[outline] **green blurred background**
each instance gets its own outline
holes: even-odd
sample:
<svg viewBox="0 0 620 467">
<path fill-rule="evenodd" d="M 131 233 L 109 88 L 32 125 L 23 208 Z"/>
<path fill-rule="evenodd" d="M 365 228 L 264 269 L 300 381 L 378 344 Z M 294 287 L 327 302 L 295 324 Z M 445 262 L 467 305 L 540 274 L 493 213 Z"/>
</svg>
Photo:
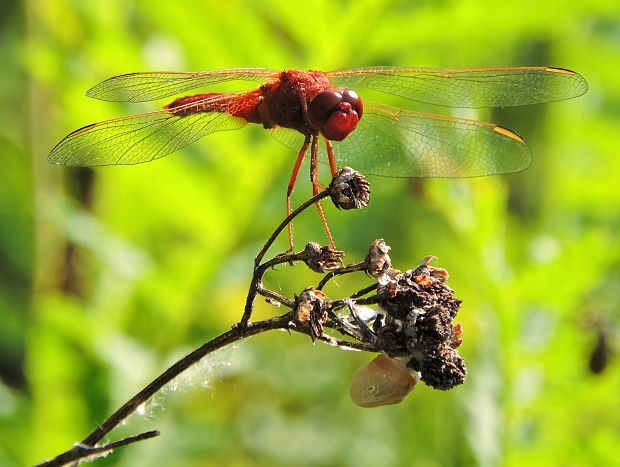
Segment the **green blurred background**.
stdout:
<svg viewBox="0 0 620 467">
<path fill-rule="evenodd" d="M 577 466 L 620 465 L 620 368 L 613 356 L 593 373 L 590 360 L 601 354 L 602 339 L 613 349 L 618 339 L 620 290 L 619 203 L 620 61 L 620 6 L 616 0 L 522 2 L 369 0 L 245 1 L 0 0 L 0 393 L 0 466 L 33 464 L 69 448 L 175 359 L 229 328 L 240 318 L 254 255 L 283 214 L 285 185 L 295 156 L 259 127 L 213 135 L 171 156 L 146 165 L 79 170 L 47 165 L 46 154 L 68 132 L 98 120 L 156 109 L 160 103 L 126 105 L 88 100 L 84 91 L 107 77 L 133 71 L 192 71 L 236 67 L 328 69 L 373 65 L 472 67 L 553 65 L 579 71 L 590 83 L 589 93 L 579 99 L 529 107 L 467 113 L 511 128 L 527 138 L 533 153 L 533 165 L 521 174 L 466 180 L 418 180 L 373 178 L 373 203 L 364 211 L 340 212 L 324 203 L 338 246 L 347 251 L 347 261 L 362 260 L 372 239 L 385 237 L 395 266 L 405 270 L 432 253 L 451 274 L 450 284 L 464 303 L 459 319 L 466 329 L 461 350 L 470 370 L 466 384 L 446 393 L 420 385 L 401 405 L 374 409 L 359 409 L 348 398 L 348 380 L 371 356 L 312 344 L 307 337 L 278 332 L 264 334 L 207 358 L 107 438 L 112 440 L 148 429 L 161 428 L 161 437 L 116 452 L 97 464 L 130 466 L 287 465 L 353 466 L 552 465 Z M 320 279 L 300 266 L 269 272 L 266 284 L 290 297 Z M 310 209 L 296 224 L 296 245 L 325 240 L 317 215 Z M 336 299 L 370 282 L 362 276 L 330 285 L 327 294 Z M 304 171 L 293 201 L 298 205 L 311 191 Z M 268 317 L 279 311 L 259 301 L 256 317 Z M 400 102 L 405 108 L 427 110 L 413 102 Z M 273 251 L 285 250 L 284 238 Z"/>
</svg>

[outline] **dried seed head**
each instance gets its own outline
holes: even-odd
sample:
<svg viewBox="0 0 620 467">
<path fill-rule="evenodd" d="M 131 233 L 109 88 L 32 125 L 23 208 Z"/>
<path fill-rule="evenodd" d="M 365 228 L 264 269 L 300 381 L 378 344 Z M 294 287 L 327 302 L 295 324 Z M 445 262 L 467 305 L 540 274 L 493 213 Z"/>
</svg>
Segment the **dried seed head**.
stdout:
<svg viewBox="0 0 620 467">
<path fill-rule="evenodd" d="M 327 299 L 323 293 L 319 290 L 315 290 L 311 287 L 304 290 L 296 299 L 295 314 L 295 318 L 297 322 L 303 325 L 309 325 L 310 329 L 310 334 L 313 342 L 319 337 L 323 335 L 323 328 L 322 324 L 327 321 Z"/>
<path fill-rule="evenodd" d="M 419 377 L 417 373 L 408 368 L 404 362 L 390 358 L 384 354 L 380 354 L 363 367 L 353 376 L 350 386 L 350 396 L 357 405 L 368 408 L 400 403 L 417 384 Z"/>
<path fill-rule="evenodd" d="M 447 390 L 463 383 L 467 375 L 467 371 L 463 359 L 456 350 L 446 345 L 442 346 L 431 352 L 426 353 L 419 361 L 419 368 L 421 375 L 421 379 L 428 385 L 436 389 Z"/>
<path fill-rule="evenodd" d="M 379 301 L 380 306 L 391 316 L 397 319 L 406 319 L 410 313 L 418 314 L 426 312 L 431 308 L 438 312 L 445 308 L 451 319 L 455 317 L 461 302 L 453 296 L 453 291 L 445 283 L 448 276 L 447 271 L 439 268 L 434 268 L 423 262 L 414 270 L 391 276 L 389 282 L 380 285 L 378 289 Z"/>
<path fill-rule="evenodd" d="M 341 260 L 344 256 L 344 252 L 332 248 L 328 246 L 321 247 L 318 243 L 313 242 L 309 242 L 306 246 L 303 252 L 305 256 L 303 260 L 310 269 L 315 272 L 321 273 L 328 271 L 337 267 L 341 264 Z"/>
<path fill-rule="evenodd" d="M 383 239 L 378 239 L 373 242 L 370 247 L 369 252 L 366 258 L 367 268 L 367 273 L 371 276 L 380 280 L 383 280 L 391 267 L 391 260 L 388 254 L 390 247 L 386 245 Z"/>
<path fill-rule="evenodd" d="M 424 296 L 419 293 L 421 286 L 411 280 L 410 272 L 400 274 L 385 284 L 380 284 L 378 290 L 379 300 L 379 304 L 387 313 L 391 318 L 403 320 L 414 310 L 422 307 L 424 303 Z"/>
<path fill-rule="evenodd" d="M 325 301 L 325 295 L 319 290 L 315 290 L 311 287 L 309 287 L 300 293 L 300 294 L 296 299 L 296 304 L 295 308 L 296 318 L 299 322 L 308 322 L 310 313 L 316 308 L 322 308 Z"/>
<path fill-rule="evenodd" d="M 362 208 L 368 205 L 370 200 L 370 189 L 369 182 L 365 179 L 364 175 L 356 171 L 349 167 L 345 167 L 335 174 L 328 188 L 332 200 L 336 207 L 345 210 Z"/>
<path fill-rule="evenodd" d="M 384 282 L 379 284 L 377 291 L 378 303 L 388 315 L 383 322 L 374 322 L 373 327 L 377 346 L 390 356 L 405 356 L 409 358 L 408 367 L 420 372 L 422 381 L 431 386 L 440 389 L 449 389 L 463 382 L 467 373 L 463 360 L 455 349 L 462 343 L 462 325 L 453 323 L 461 304 L 452 291 L 445 283 L 448 276 L 447 271 L 429 266 L 430 261 L 434 257 L 427 257 L 416 269 L 400 273 L 390 270 L 386 275 Z"/>
</svg>

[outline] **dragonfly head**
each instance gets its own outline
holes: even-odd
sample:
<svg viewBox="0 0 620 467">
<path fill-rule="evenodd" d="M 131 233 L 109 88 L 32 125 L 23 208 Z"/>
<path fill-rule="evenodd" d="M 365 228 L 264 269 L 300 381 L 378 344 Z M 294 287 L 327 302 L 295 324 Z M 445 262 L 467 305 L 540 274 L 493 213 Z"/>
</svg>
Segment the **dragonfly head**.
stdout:
<svg viewBox="0 0 620 467">
<path fill-rule="evenodd" d="M 324 90 L 315 95 L 308 105 L 308 120 L 313 129 L 318 130 L 329 140 L 340 141 L 344 139 L 356 128 L 357 124 L 363 113 L 363 107 L 361 99 L 355 91 L 348 89 L 340 91 L 332 90 Z"/>
</svg>

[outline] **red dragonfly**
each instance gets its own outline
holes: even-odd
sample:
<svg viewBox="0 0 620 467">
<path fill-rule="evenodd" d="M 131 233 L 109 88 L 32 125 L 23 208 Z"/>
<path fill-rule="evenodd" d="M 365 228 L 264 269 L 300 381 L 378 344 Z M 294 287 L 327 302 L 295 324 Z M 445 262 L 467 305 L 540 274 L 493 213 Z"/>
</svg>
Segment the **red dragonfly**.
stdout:
<svg viewBox="0 0 620 467">
<path fill-rule="evenodd" d="M 89 97 L 110 101 L 142 102 L 161 99 L 201 87 L 234 80 L 263 82 L 258 88 L 230 93 L 209 93 L 180 97 L 158 111 L 104 121 L 86 126 L 68 135 L 49 154 L 50 163 L 74 166 L 93 166 L 142 163 L 163 157 L 211 133 L 241 128 L 248 123 L 261 124 L 283 143 L 299 153 L 288 184 L 286 199 L 287 213 L 290 213 L 290 199 L 306 151 L 311 147 L 311 180 L 315 195 L 321 187 L 318 181 L 318 159 L 327 160 L 333 176 L 339 166 L 348 165 L 365 174 L 393 177 L 472 177 L 521 171 L 530 164 L 530 151 L 524 140 L 516 133 L 498 125 L 467 119 L 404 110 L 375 102 L 363 104 L 360 96 L 350 88 L 364 88 L 436 105 L 469 108 L 518 106 L 567 99 L 583 95 L 587 90 L 587 82 L 574 71 L 551 67 L 520 67 L 458 70 L 383 66 L 348 69 L 328 72 L 247 68 L 194 72 L 143 72 L 120 75 L 104 81 L 86 92 Z M 317 203 L 331 246 L 332 239 L 321 209 Z M 292 231 L 289 224 L 289 238 L 291 250 L 293 246 Z"/>
</svg>

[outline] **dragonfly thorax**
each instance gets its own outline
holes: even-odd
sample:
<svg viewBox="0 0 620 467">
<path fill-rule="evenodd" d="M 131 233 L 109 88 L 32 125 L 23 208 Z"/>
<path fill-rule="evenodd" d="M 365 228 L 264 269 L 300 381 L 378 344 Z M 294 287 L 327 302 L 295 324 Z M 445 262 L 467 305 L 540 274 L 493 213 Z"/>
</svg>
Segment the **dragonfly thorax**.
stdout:
<svg viewBox="0 0 620 467">
<path fill-rule="evenodd" d="M 276 126 L 280 126 L 296 130 L 306 135 L 321 132 L 326 138 L 340 141 L 353 131 L 362 113 L 361 101 L 355 92 L 349 90 L 341 91 L 336 91 L 330 80 L 321 71 L 311 71 L 285 70 L 277 78 L 261 86 L 262 101 L 257 105 L 257 112 L 264 127 L 269 128 Z"/>
</svg>

